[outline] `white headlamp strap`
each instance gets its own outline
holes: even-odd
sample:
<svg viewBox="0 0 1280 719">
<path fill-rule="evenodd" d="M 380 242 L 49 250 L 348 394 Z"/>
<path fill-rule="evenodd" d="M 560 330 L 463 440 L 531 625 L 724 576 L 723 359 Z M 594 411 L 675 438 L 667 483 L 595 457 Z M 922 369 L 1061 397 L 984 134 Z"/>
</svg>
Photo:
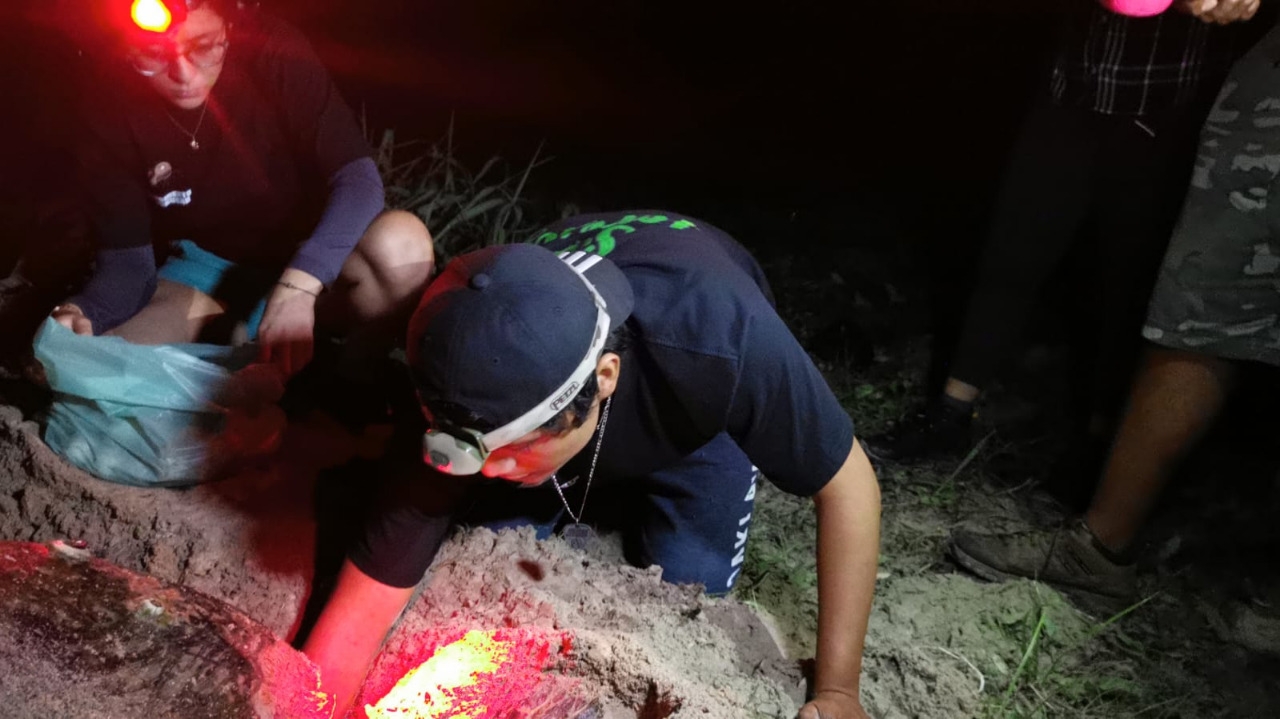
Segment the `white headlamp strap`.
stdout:
<svg viewBox="0 0 1280 719">
<path fill-rule="evenodd" d="M 562 252 L 557 256 L 568 265 L 583 282 L 590 292 L 597 308 L 596 324 L 592 340 L 581 362 L 570 375 L 567 380 L 536 406 L 516 419 L 482 436 L 485 451 L 490 451 L 506 445 L 533 431 L 562 411 L 567 404 L 575 398 L 590 375 L 596 369 L 599 356 L 608 337 L 610 326 L 607 304 L 591 282 L 583 274 L 604 258 L 600 255 L 581 252 L 570 253 Z"/>
</svg>

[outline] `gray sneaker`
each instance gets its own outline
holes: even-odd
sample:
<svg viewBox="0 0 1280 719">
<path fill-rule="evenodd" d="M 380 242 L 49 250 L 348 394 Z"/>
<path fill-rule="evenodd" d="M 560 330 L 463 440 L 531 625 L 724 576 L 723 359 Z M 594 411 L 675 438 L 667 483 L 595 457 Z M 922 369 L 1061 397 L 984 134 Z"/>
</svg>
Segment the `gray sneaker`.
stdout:
<svg viewBox="0 0 1280 719">
<path fill-rule="evenodd" d="M 1002 581 L 1015 577 L 1031 578 L 1065 589 L 1081 590 L 1108 597 L 1128 599 L 1136 595 L 1136 572 L 1133 564 L 1119 564 L 1104 556 L 1084 522 L 1078 520 L 1058 530 L 1050 531 L 1043 530 L 999 535 L 983 535 L 961 530 L 953 533 L 949 552 L 962 567 L 982 578 L 991 581 Z"/>
</svg>

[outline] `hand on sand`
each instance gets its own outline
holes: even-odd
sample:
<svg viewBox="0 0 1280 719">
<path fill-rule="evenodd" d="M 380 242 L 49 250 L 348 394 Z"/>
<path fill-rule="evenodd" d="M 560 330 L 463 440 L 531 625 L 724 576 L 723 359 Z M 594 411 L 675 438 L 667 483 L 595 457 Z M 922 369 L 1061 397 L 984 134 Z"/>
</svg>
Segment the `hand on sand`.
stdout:
<svg viewBox="0 0 1280 719">
<path fill-rule="evenodd" d="M 795 719 L 869 719 L 869 715 L 865 711 L 856 697 L 842 691 L 828 690 L 818 692 L 814 699 L 801 708 Z"/>
</svg>

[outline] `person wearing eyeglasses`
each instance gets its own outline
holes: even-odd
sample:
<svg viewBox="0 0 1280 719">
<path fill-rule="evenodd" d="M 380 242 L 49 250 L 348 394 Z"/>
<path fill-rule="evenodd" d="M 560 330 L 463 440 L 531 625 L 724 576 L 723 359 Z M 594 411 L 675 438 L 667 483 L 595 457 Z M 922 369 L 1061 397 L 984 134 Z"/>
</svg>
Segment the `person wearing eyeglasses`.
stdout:
<svg viewBox="0 0 1280 719">
<path fill-rule="evenodd" d="M 384 190 L 372 153 L 353 114 L 303 36 L 284 22 L 232 0 L 101 0 L 102 22 L 109 22 L 117 39 L 113 56 L 100 59 L 83 95 L 83 130 L 76 169 L 98 245 L 92 272 L 81 290 L 51 311 L 56 321 L 80 334 L 116 335 L 137 343 L 259 341 L 264 358 L 291 376 L 310 361 L 316 328 L 342 336 L 358 328 L 381 343 L 402 326 L 433 268 L 433 247 L 427 228 L 414 214 L 384 211 Z"/>
<path fill-rule="evenodd" d="M 658 210 L 577 216 L 558 222 L 527 243 L 481 249 L 454 259 L 428 287 L 409 324 L 408 357 L 424 424 L 406 428 L 383 468 L 392 485 L 341 569 L 333 592 L 303 647 L 320 668 L 325 687 L 337 695 L 338 715 L 352 701 L 381 642 L 413 593 L 453 522 L 496 529 L 532 525 L 542 539 L 557 531 L 572 545 L 587 546 L 597 529 L 619 530 L 629 563 L 661 567 L 665 582 L 702 584 L 710 595 L 731 591 L 743 566 L 757 486 L 762 476 L 787 493 L 813 497 L 818 519 L 817 561 L 820 605 L 814 698 L 800 710 L 804 719 L 866 718 L 859 697 L 860 660 L 877 571 L 880 499 L 876 477 L 854 434 L 852 422 L 807 354 L 776 313 L 764 274 L 745 249 L 720 230 L 700 220 Z"/>
</svg>

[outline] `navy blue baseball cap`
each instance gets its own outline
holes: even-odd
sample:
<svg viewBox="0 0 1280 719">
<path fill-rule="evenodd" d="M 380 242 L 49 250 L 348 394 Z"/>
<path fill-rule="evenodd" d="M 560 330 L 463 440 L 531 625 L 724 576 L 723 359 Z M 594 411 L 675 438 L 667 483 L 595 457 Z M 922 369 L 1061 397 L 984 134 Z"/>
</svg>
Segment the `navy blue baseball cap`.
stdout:
<svg viewBox="0 0 1280 719">
<path fill-rule="evenodd" d="M 549 395 L 565 384 L 592 349 L 603 303 L 610 329 L 618 327 L 630 316 L 635 301 L 631 285 L 618 267 L 600 255 L 579 252 L 558 254 L 537 245 L 513 244 L 481 249 L 455 258 L 428 287 L 410 323 L 408 340 L 409 362 L 423 405 L 430 415 L 433 404 L 446 402 L 465 409 L 495 427 L 508 424 L 549 399 Z"/>
</svg>

